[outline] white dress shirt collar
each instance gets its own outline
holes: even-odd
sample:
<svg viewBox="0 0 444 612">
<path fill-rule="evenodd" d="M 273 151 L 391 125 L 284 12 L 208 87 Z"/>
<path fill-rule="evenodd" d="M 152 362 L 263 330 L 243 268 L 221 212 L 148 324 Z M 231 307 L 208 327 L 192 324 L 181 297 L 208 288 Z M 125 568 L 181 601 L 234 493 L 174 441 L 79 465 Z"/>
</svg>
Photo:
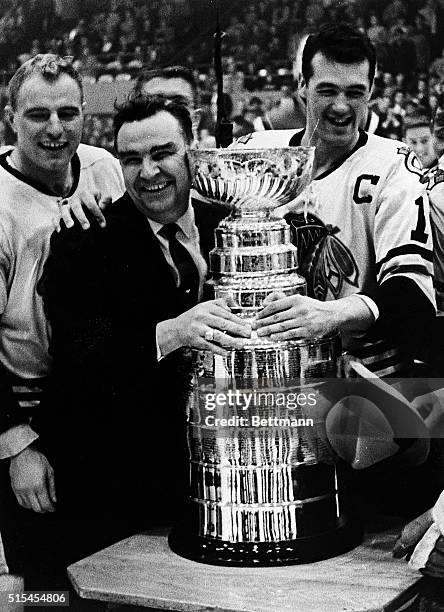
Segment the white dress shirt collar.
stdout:
<svg viewBox="0 0 444 612">
<path fill-rule="evenodd" d="M 175 222 L 180 228 L 183 233 L 187 239 L 191 241 L 195 239 L 195 230 L 196 232 L 194 209 L 190 202 L 187 209 L 183 215 Z M 155 235 L 157 236 L 159 232 L 165 224 L 158 223 L 158 222 L 148 218 L 148 221 Z"/>
</svg>

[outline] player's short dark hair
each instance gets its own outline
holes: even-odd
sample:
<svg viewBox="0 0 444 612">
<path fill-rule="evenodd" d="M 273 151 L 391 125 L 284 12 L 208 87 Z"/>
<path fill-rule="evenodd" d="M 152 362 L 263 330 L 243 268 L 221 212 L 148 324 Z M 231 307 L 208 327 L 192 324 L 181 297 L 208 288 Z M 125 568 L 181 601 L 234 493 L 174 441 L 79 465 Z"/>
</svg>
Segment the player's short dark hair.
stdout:
<svg viewBox="0 0 444 612">
<path fill-rule="evenodd" d="M 123 124 L 142 120 L 155 115 L 159 112 L 164 111 L 169 113 L 176 118 L 180 125 L 187 144 L 190 144 L 193 140 L 192 123 L 190 113 L 183 104 L 179 104 L 163 96 L 155 95 L 150 96 L 132 92 L 122 103 L 115 105 L 116 111 L 113 122 L 114 134 L 114 143 L 115 151 L 118 152 L 117 143 L 117 138 L 119 131 Z"/>
<path fill-rule="evenodd" d="M 425 107 L 418 107 L 414 114 L 404 118 L 403 125 L 403 136 L 405 137 L 409 129 L 421 127 L 427 127 L 431 130 L 430 115 Z"/>
<path fill-rule="evenodd" d="M 49 54 L 38 54 L 21 65 L 10 80 L 8 89 L 9 97 L 9 103 L 13 110 L 16 110 L 19 91 L 25 81 L 35 74 L 39 74 L 46 80 L 50 82 L 56 81 L 62 74 L 66 74 L 72 78 L 78 85 L 80 91 L 82 105 L 84 98 L 82 79 L 78 71 L 72 65 L 70 59 L 64 58 L 55 54 L 47 53 Z"/>
<path fill-rule="evenodd" d="M 306 84 L 313 74 L 312 58 L 320 51 L 328 60 L 344 64 L 350 64 L 362 62 L 367 59 L 369 62 L 369 78 L 370 86 L 372 86 L 375 74 L 376 64 L 376 55 L 374 47 L 367 36 L 353 26 L 342 23 L 331 23 L 323 25 L 318 32 L 309 36 L 305 44 L 302 57 L 302 73 Z"/>
<path fill-rule="evenodd" d="M 195 108 L 198 108 L 200 104 L 200 97 L 198 85 L 192 71 L 184 66 L 176 65 L 166 67 L 153 69 L 143 69 L 137 78 L 134 88 L 134 93 L 142 93 L 143 86 L 154 78 L 161 78 L 166 79 L 179 78 L 187 82 L 191 86 L 193 93 L 193 101 Z M 173 101 L 181 102 L 178 98 Z M 184 103 L 185 99 L 181 101 Z"/>
</svg>

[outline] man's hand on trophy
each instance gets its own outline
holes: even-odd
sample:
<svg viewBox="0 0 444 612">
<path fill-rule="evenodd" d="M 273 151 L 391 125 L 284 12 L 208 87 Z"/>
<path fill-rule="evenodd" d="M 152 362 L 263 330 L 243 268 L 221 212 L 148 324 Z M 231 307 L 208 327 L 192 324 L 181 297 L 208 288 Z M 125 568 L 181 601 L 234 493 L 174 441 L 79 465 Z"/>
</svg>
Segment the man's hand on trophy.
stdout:
<svg viewBox="0 0 444 612">
<path fill-rule="evenodd" d="M 279 341 L 298 338 L 321 337 L 336 330 L 338 326 L 336 302 L 332 301 L 323 302 L 309 297 L 298 294 L 286 297 L 283 293 L 276 292 L 269 295 L 263 303 L 263 309 L 258 313 L 257 318 L 253 326 L 257 331 L 257 336 L 268 336 L 273 340 Z"/>
<path fill-rule="evenodd" d="M 282 292 L 275 292 L 266 297 L 263 303 L 264 309 L 259 312 L 254 327 L 258 336 L 267 336 L 276 341 L 293 339 L 320 337 L 338 330 L 342 332 L 357 333 L 364 333 L 374 321 L 374 315 L 364 300 L 356 294 L 336 300 L 322 301 L 298 294 L 286 297 Z"/>
<path fill-rule="evenodd" d="M 244 338 L 251 338 L 251 325 L 232 313 L 226 301 L 222 299 L 218 299 L 201 303 L 175 318 L 158 324 L 157 329 L 157 339 L 163 356 L 180 347 L 189 347 L 199 349 L 208 349 L 221 356 L 227 356 L 230 349 L 240 349 L 245 345 Z"/>
</svg>

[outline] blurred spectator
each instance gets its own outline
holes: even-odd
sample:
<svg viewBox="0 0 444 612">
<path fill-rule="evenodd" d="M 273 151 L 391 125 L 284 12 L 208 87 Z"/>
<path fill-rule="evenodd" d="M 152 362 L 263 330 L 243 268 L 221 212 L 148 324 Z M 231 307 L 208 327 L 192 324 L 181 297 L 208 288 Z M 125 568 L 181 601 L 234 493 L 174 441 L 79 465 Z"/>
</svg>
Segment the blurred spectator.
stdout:
<svg viewBox="0 0 444 612">
<path fill-rule="evenodd" d="M 382 94 L 370 103 L 370 107 L 375 113 L 378 117 L 378 126 L 377 124 L 374 134 L 381 136 L 386 136 L 386 131 L 385 127 L 382 127 L 383 124 L 387 125 L 386 123 L 388 116 L 388 111 L 390 107 L 391 103 L 391 97 L 387 95 Z"/>
<path fill-rule="evenodd" d="M 376 50 L 377 60 L 379 64 L 384 65 L 387 61 L 387 51 L 388 35 L 386 29 L 380 22 L 379 18 L 376 14 L 372 13 L 370 17 L 370 26 L 367 31 L 367 35 L 375 47 Z"/>
<path fill-rule="evenodd" d="M 91 114 L 85 116 L 84 126 L 82 138 L 82 142 L 103 148 L 114 154 L 113 124 L 111 115 L 95 115 Z"/>
<path fill-rule="evenodd" d="M 136 25 L 132 11 L 126 9 L 124 16 L 124 20 L 120 24 L 120 33 L 124 40 L 127 48 L 128 49 L 134 50 L 135 44 L 136 46 L 137 32 Z"/>
<path fill-rule="evenodd" d="M 429 68 L 431 57 L 431 32 L 423 15 L 419 13 L 415 18 L 415 27 L 413 28 L 412 39 L 415 47 L 416 65 L 417 72 L 427 72 Z"/>
<path fill-rule="evenodd" d="M 389 27 L 390 27 L 398 23 L 399 18 L 405 18 L 407 14 L 407 11 L 404 3 L 400 0 L 392 0 L 386 7 L 383 12 L 383 22 Z"/>
<path fill-rule="evenodd" d="M 253 124 L 255 130 L 260 130 L 264 129 L 262 121 L 262 116 L 263 118 L 265 112 L 263 106 L 263 102 L 261 98 L 255 96 L 250 99 L 243 112 L 243 115 L 246 120 Z"/>
<path fill-rule="evenodd" d="M 394 76 L 389 72 L 384 71 L 382 79 L 383 79 L 383 85 L 386 87 L 394 86 L 395 82 L 394 80 Z"/>
<path fill-rule="evenodd" d="M 216 147 L 215 128 L 214 124 L 210 127 L 199 127 L 199 143 L 202 148 L 212 148 Z"/>
<path fill-rule="evenodd" d="M 438 106 L 438 101 L 439 99 L 437 94 L 431 93 L 428 98 L 430 111 L 432 115 L 434 114 Z"/>
<path fill-rule="evenodd" d="M 431 33 L 433 38 L 436 36 L 438 27 L 438 6 L 436 0 L 425 0 L 424 5 L 419 9 L 418 14 L 423 18 L 425 23 L 427 27 Z"/>
<path fill-rule="evenodd" d="M 402 139 L 402 118 L 398 115 L 394 113 L 392 108 L 388 107 L 385 117 L 381 117 L 378 128 L 375 133 L 378 135 L 385 137 L 394 138 L 400 140 Z"/>
<path fill-rule="evenodd" d="M 442 49 L 441 50 L 441 55 L 434 60 L 430 66 L 430 73 L 435 75 L 439 77 L 440 80 L 444 80 L 444 48 Z"/>
<path fill-rule="evenodd" d="M 402 118 L 405 116 L 404 103 L 405 95 L 402 90 L 396 90 L 393 96 L 391 108 L 392 112 Z"/>
<path fill-rule="evenodd" d="M 423 78 L 418 78 L 416 85 L 416 89 L 412 91 L 412 96 L 416 103 L 421 106 L 428 106 L 428 90 L 427 81 Z"/>
<path fill-rule="evenodd" d="M 143 68 L 145 57 L 141 46 L 136 46 L 132 55 L 131 59 L 128 60 L 127 68 L 131 70 L 139 70 Z"/>
<path fill-rule="evenodd" d="M 407 100 L 405 104 L 405 113 L 404 120 L 405 120 L 413 115 L 417 112 L 418 105 L 413 98 L 412 100 Z"/>
<path fill-rule="evenodd" d="M 73 65 L 83 76 L 96 77 L 97 71 L 97 60 L 95 56 L 90 51 L 89 47 L 86 46 L 82 48 L 81 52 L 76 60 L 74 60 Z"/>
</svg>

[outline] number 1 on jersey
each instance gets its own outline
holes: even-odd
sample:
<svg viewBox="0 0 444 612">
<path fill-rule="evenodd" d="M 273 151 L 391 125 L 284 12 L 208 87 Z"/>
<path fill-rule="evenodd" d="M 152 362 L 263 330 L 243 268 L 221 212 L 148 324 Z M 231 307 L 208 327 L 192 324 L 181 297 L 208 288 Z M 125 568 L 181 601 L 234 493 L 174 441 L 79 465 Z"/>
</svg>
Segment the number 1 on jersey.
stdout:
<svg viewBox="0 0 444 612">
<path fill-rule="evenodd" d="M 416 228 L 411 232 L 411 240 L 413 240 L 422 243 L 426 243 L 429 235 L 425 233 L 426 221 L 424 211 L 424 200 L 423 196 L 421 196 L 415 200 L 415 205 L 419 206 L 418 207 L 418 216 Z"/>
</svg>

